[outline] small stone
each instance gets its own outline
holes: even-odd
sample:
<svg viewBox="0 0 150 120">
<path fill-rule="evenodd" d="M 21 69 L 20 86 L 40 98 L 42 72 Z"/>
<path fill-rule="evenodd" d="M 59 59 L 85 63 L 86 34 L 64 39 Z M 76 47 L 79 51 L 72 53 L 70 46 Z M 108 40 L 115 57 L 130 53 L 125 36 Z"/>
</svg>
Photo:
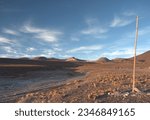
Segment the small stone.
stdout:
<svg viewBox="0 0 150 120">
<path fill-rule="evenodd" d="M 123 92 L 123 97 L 125 97 L 129 96 L 129 92 L 125 92 L 124 94 Z"/>
<path fill-rule="evenodd" d="M 94 83 L 93 86 L 96 87 L 97 87 L 96 83 Z"/>
<path fill-rule="evenodd" d="M 150 93 L 147 93 L 147 95 L 150 95 Z"/>
<path fill-rule="evenodd" d="M 91 92 L 88 96 L 88 99 L 92 99 L 93 98 L 93 94 Z"/>
</svg>

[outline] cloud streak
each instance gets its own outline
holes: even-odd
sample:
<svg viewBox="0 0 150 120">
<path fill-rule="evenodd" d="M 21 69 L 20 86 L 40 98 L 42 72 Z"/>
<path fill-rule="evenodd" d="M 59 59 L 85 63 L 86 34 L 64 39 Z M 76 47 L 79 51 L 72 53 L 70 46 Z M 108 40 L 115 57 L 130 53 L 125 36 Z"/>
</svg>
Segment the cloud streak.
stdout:
<svg viewBox="0 0 150 120">
<path fill-rule="evenodd" d="M 122 56 L 133 56 L 133 48 L 123 48 L 125 49 L 115 50 L 114 51 L 107 53 L 103 53 L 103 56 L 111 56 L 115 57 Z"/>
<path fill-rule="evenodd" d="M 110 25 L 110 27 L 123 27 L 128 25 L 132 23 L 134 21 L 130 19 L 121 18 L 117 16 L 115 16 Z"/>
<path fill-rule="evenodd" d="M 25 33 L 30 33 L 34 34 L 33 37 L 43 41 L 53 43 L 53 42 L 57 42 L 58 40 L 59 35 L 60 35 L 63 33 L 59 31 L 54 31 L 46 29 L 34 27 L 29 24 L 27 24 L 20 30 Z"/>
<path fill-rule="evenodd" d="M 36 48 L 30 47 L 25 50 L 28 52 L 32 52 L 36 50 Z"/>
<path fill-rule="evenodd" d="M 82 34 L 89 35 L 96 35 L 105 33 L 109 30 L 103 28 L 97 27 L 91 27 L 93 28 L 88 28 L 84 30 L 81 31 Z"/>
<path fill-rule="evenodd" d="M 90 46 L 83 46 L 69 50 L 68 49 L 67 53 L 73 53 L 80 52 L 84 52 L 87 51 L 85 52 L 89 51 L 93 51 L 100 50 L 104 47 L 101 45 L 92 45 Z"/>
<path fill-rule="evenodd" d="M 3 31 L 4 33 L 12 35 L 19 35 L 19 33 L 15 31 L 10 29 L 4 28 Z"/>
<path fill-rule="evenodd" d="M 0 43 L 11 44 L 15 42 L 15 40 L 10 39 L 0 36 Z"/>
<path fill-rule="evenodd" d="M 12 47 L 8 46 L 2 46 L 2 48 L 5 52 L 10 53 L 16 54 L 17 53 L 16 50 L 15 51 Z"/>
<path fill-rule="evenodd" d="M 110 30 L 105 27 L 100 25 L 99 21 L 98 20 L 98 19 L 91 18 L 93 19 L 88 19 L 85 21 L 87 25 L 87 28 L 84 28 L 83 31 L 82 29 L 80 33 L 83 35 L 87 35 L 92 36 L 96 38 L 106 38 L 107 35 L 104 33 L 106 33 Z"/>
</svg>

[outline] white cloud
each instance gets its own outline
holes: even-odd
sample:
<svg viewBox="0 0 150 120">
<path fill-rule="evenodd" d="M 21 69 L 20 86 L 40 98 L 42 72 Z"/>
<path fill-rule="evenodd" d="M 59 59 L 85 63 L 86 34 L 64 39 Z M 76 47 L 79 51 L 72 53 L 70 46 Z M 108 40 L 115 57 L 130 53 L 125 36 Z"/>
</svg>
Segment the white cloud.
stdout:
<svg viewBox="0 0 150 120">
<path fill-rule="evenodd" d="M 92 28 L 88 28 L 84 30 L 81 31 L 82 34 L 91 35 L 96 35 L 105 33 L 109 30 L 102 28 L 98 27 L 94 27 Z"/>
<path fill-rule="evenodd" d="M 3 58 L 8 58 L 9 56 L 9 54 L 0 54 L 0 57 Z"/>
<path fill-rule="evenodd" d="M 8 53 L 15 53 L 13 54 L 17 53 L 16 50 L 15 51 L 12 47 L 8 46 L 2 46 L 2 49 Z"/>
<path fill-rule="evenodd" d="M 12 35 L 19 35 L 19 33 L 15 31 L 10 29 L 4 28 L 3 31 L 4 33 Z"/>
<path fill-rule="evenodd" d="M 100 50 L 104 47 L 101 45 L 92 45 L 90 46 L 83 46 L 69 50 L 66 52 L 69 53 L 81 52 L 85 52 L 92 51 Z"/>
<path fill-rule="evenodd" d="M 26 52 L 31 52 L 36 50 L 36 48 L 30 47 L 26 49 L 28 51 Z"/>
<path fill-rule="evenodd" d="M 123 58 L 132 57 L 133 55 L 133 51 L 132 53 L 133 49 L 132 51 L 128 50 L 115 50 L 111 52 L 105 52 L 99 56 L 107 57 L 111 59 L 116 58 Z"/>
<path fill-rule="evenodd" d="M 128 18 L 124 19 L 126 18 L 121 18 L 117 16 L 115 16 L 110 25 L 110 27 L 121 27 L 126 26 L 132 23 L 134 21 L 130 19 L 129 18 L 127 19 Z"/>
<path fill-rule="evenodd" d="M 86 28 L 80 31 L 82 32 L 79 33 L 86 35 L 90 35 L 96 38 L 106 38 L 106 36 L 108 35 L 104 34 L 108 32 L 108 29 L 105 27 L 100 25 L 99 20 L 95 18 L 92 18 L 88 19 L 85 21 L 87 25 L 87 28 Z"/>
<path fill-rule="evenodd" d="M 34 37 L 48 42 L 56 42 L 57 40 L 56 34 L 55 33 L 47 32 L 42 32 L 44 33 L 40 33 L 36 36 Z"/>
<path fill-rule="evenodd" d="M 59 55 L 59 57 L 64 58 L 68 58 L 73 56 L 69 55 L 65 54 L 66 55 Z"/>
<path fill-rule="evenodd" d="M 110 55 L 111 53 L 111 56 L 118 56 L 125 55 L 123 56 L 129 55 L 129 56 L 133 55 L 133 48 L 128 48 L 130 49 L 117 50 L 109 53 L 105 53 L 105 55 Z"/>
<path fill-rule="evenodd" d="M 15 42 L 15 40 L 10 39 L 0 36 L 0 43 L 5 43 L 10 44 Z"/>
<path fill-rule="evenodd" d="M 26 24 L 26 26 L 25 24 L 21 30 L 22 32 L 29 33 L 38 33 L 46 31 L 45 30 L 31 26 L 30 24 Z"/>
<path fill-rule="evenodd" d="M 22 54 L 17 57 L 23 57 L 30 58 L 34 57 L 34 55 L 30 55 L 22 53 Z"/>
<path fill-rule="evenodd" d="M 134 48 L 130 47 L 128 48 L 119 48 L 121 49 L 118 48 L 114 49 L 116 48 L 113 49 L 109 52 L 105 52 L 99 56 L 103 56 L 111 58 L 129 58 L 134 56 Z M 138 55 L 148 50 L 146 49 L 148 48 L 138 48 L 137 51 L 137 55 Z"/>
<path fill-rule="evenodd" d="M 45 55 L 43 56 L 53 57 L 56 53 L 56 51 L 49 49 L 44 49 L 42 53 Z"/>
<path fill-rule="evenodd" d="M 60 48 L 54 47 L 56 48 L 53 48 L 54 51 L 61 52 L 63 50 Z"/>
<path fill-rule="evenodd" d="M 15 55 L 11 53 L 12 54 L 8 53 L 2 54 L 0 52 L 0 57 L 3 58 L 16 58 L 20 56 Z"/>
<path fill-rule="evenodd" d="M 29 24 L 27 24 L 23 27 L 24 28 L 20 30 L 25 33 L 30 33 L 34 34 L 33 37 L 41 40 L 44 41 L 54 43 L 52 42 L 57 42 L 58 38 L 58 36 L 62 34 L 62 32 L 58 31 L 54 31 L 46 29 L 34 27 Z"/>
</svg>

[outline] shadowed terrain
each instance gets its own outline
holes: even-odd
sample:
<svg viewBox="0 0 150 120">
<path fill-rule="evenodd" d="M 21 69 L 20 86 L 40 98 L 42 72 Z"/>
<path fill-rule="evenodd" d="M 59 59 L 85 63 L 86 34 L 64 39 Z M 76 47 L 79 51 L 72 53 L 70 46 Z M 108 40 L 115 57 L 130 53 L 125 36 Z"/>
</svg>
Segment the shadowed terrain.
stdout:
<svg viewBox="0 0 150 120">
<path fill-rule="evenodd" d="M 0 102 L 14 102 L 15 99 L 29 92 L 34 91 L 41 90 L 54 86 L 58 85 L 63 82 L 69 79 L 83 75 L 80 73 L 78 73 L 74 70 L 76 67 L 81 65 L 81 63 L 66 62 L 61 60 L 57 61 L 59 60 L 37 60 L 17 59 L 1 58 L 0 61 Z"/>
</svg>

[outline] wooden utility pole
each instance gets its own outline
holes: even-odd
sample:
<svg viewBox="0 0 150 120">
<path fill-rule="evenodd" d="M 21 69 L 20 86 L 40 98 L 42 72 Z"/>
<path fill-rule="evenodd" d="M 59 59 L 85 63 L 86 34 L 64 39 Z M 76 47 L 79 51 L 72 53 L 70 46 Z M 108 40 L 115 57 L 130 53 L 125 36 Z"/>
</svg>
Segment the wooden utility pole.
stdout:
<svg viewBox="0 0 150 120">
<path fill-rule="evenodd" d="M 134 44 L 134 57 L 133 70 L 133 81 L 132 88 L 132 92 L 136 92 L 135 91 L 137 92 L 138 90 L 135 86 L 136 79 L 135 79 L 136 65 L 136 49 L 137 45 L 138 33 L 138 15 L 136 18 L 136 32 Z"/>
</svg>

